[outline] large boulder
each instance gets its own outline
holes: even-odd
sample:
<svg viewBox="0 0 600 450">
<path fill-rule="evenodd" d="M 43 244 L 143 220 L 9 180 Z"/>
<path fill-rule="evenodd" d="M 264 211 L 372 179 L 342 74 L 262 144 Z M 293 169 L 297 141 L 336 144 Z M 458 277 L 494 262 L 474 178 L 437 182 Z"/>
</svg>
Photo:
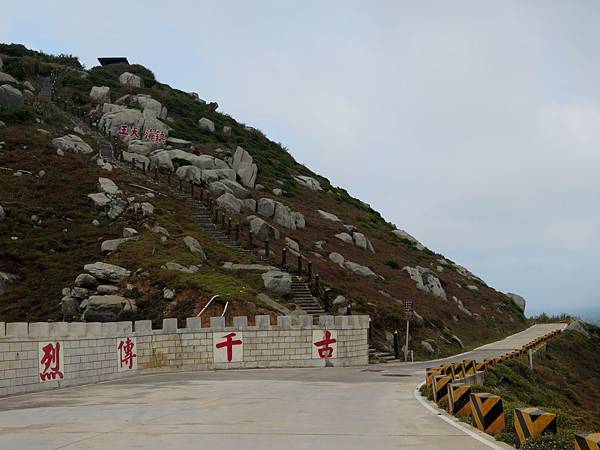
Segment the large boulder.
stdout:
<svg viewBox="0 0 600 450">
<path fill-rule="evenodd" d="M 134 300 L 116 295 L 93 295 L 87 300 L 87 304 L 82 316 L 82 319 L 87 322 L 113 322 L 129 316 L 137 311 L 137 308 Z"/>
<path fill-rule="evenodd" d="M 91 193 L 93 194 L 88 194 L 88 196 L 87 197 L 91 199 L 95 207 L 99 208 L 103 208 L 107 206 L 111 202 L 111 198 L 110 198 L 104 193 Z"/>
<path fill-rule="evenodd" d="M 526 306 L 526 302 L 525 298 L 517 294 L 511 293 L 507 293 L 506 295 L 513 300 L 516 305 L 523 311 L 525 310 Z"/>
<path fill-rule="evenodd" d="M 290 208 L 283 204 L 276 201 L 275 212 L 274 210 L 273 220 L 275 223 L 289 229 L 296 230 L 296 224 Z"/>
<path fill-rule="evenodd" d="M 143 111 L 144 117 L 152 117 L 164 120 L 167 118 L 168 110 L 161 103 L 150 96 L 145 94 L 139 94 L 135 95 L 126 95 L 120 98 L 115 102 L 118 104 L 123 104 L 139 108 Z"/>
<path fill-rule="evenodd" d="M 359 264 L 345 259 L 344 263 L 344 267 L 350 270 L 355 274 L 369 278 L 376 279 L 380 277 L 368 267 Z"/>
<path fill-rule="evenodd" d="M 353 244 L 353 240 L 351 235 L 345 232 L 341 232 L 343 233 L 336 234 L 335 237 L 341 240 L 346 243 Z"/>
<path fill-rule="evenodd" d="M 437 297 L 447 300 L 447 295 L 442 286 L 440 281 L 435 272 L 429 269 L 418 266 L 413 268 L 414 267 L 405 266 L 402 270 L 406 271 L 410 277 L 416 284 L 417 289 L 427 292 Z"/>
<path fill-rule="evenodd" d="M 9 82 L 16 83 L 18 82 L 14 77 L 9 74 L 4 72 L 0 72 L 0 82 Z"/>
<path fill-rule="evenodd" d="M 163 149 L 152 152 L 149 157 L 150 161 L 150 169 L 154 170 L 155 168 L 161 170 L 165 170 L 171 172 L 174 170 L 174 167 L 168 151 Z"/>
<path fill-rule="evenodd" d="M 408 241 L 419 250 L 424 250 L 425 248 L 418 240 L 411 235 L 405 231 L 400 229 L 397 229 L 392 231 L 393 234 L 400 239 Z"/>
<path fill-rule="evenodd" d="M 0 106 L 23 106 L 24 102 L 24 96 L 20 90 L 8 84 L 3 84 L 5 85 L 0 86 Z"/>
<path fill-rule="evenodd" d="M 227 187 L 232 194 L 236 197 L 240 199 L 245 199 L 249 197 L 250 193 L 249 191 L 237 182 L 226 178 L 221 181 L 222 184 Z"/>
<path fill-rule="evenodd" d="M 278 230 L 270 225 L 262 219 L 252 215 L 253 216 L 248 216 L 246 220 L 248 221 L 251 233 L 259 239 L 265 241 L 267 238 L 271 240 L 277 240 L 280 238 L 280 234 Z"/>
<path fill-rule="evenodd" d="M 242 184 L 247 187 L 253 188 L 255 185 L 257 173 L 257 166 L 253 162 L 252 156 L 245 150 L 241 147 L 238 146 L 233 156 L 232 168 L 233 168 L 240 179 L 241 183 Z"/>
<path fill-rule="evenodd" d="M 143 80 L 139 76 L 129 72 L 123 72 L 119 77 L 119 82 L 123 85 L 130 87 L 139 88 L 143 87 Z"/>
<path fill-rule="evenodd" d="M 62 151 L 67 151 L 73 153 L 89 154 L 94 153 L 93 148 L 86 143 L 82 138 L 74 134 L 70 134 L 52 140 L 52 145 L 56 148 Z"/>
<path fill-rule="evenodd" d="M 295 225 L 297 229 L 304 229 L 306 225 L 306 223 L 305 218 L 303 214 L 299 212 L 292 212 L 292 217 L 295 223 Z"/>
<path fill-rule="evenodd" d="M 118 105 L 110 103 L 104 103 L 102 106 L 102 113 L 104 114 L 109 113 L 113 113 L 123 111 L 127 109 L 127 107 L 123 105 Z"/>
<path fill-rule="evenodd" d="M 218 158 L 208 155 L 196 155 L 180 149 L 169 150 L 170 158 L 181 166 L 185 165 L 185 163 L 204 170 L 223 169 L 230 169 L 229 165 L 224 161 Z M 232 179 L 235 180 L 235 173 Z"/>
<path fill-rule="evenodd" d="M 295 180 L 300 184 L 314 191 L 321 191 L 322 189 L 321 185 L 320 184 L 317 180 L 311 177 L 302 175 L 300 175 L 295 177 Z"/>
<path fill-rule="evenodd" d="M 153 115 L 144 114 L 140 111 L 136 109 L 124 109 L 119 111 L 104 113 L 100 119 L 98 127 L 106 134 L 111 133 L 112 136 L 117 136 L 127 143 L 138 140 L 160 144 L 164 144 L 168 136 L 169 130 L 168 126 Z"/>
<path fill-rule="evenodd" d="M 98 186 L 99 190 L 109 196 L 113 196 L 118 195 L 122 193 L 116 184 L 112 180 L 102 177 L 98 177 Z"/>
<path fill-rule="evenodd" d="M 103 241 L 101 245 L 101 252 L 104 253 L 108 253 L 117 251 L 120 245 L 128 241 L 136 239 L 136 238 L 131 237 L 129 238 L 121 238 Z"/>
<path fill-rule="evenodd" d="M 150 159 L 143 155 L 126 151 L 121 152 L 122 161 L 130 163 L 134 162 L 136 167 L 142 166 L 148 168 L 150 167 Z"/>
<path fill-rule="evenodd" d="M 215 131 L 215 127 L 214 122 L 207 118 L 203 117 L 199 119 L 198 124 L 201 130 L 202 129 L 208 131 L 213 132 Z"/>
<path fill-rule="evenodd" d="M 341 254 L 334 252 L 333 252 L 329 254 L 329 259 L 333 262 L 341 267 L 344 267 L 345 258 Z"/>
<path fill-rule="evenodd" d="M 371 251 L 373 253 L 375 252 L 373 247 L 369 239 L 362 233 L 356 232 L 355 232 L 356 231 L 352 232 L 352 238 L 355 246 L 356 246 L 362 249 Z"/>
<path fill-rule="evenodd" d="M 135 140 L 129 142 L 127 151 L 131 153 L 141 154 L 139 155 L 147 156 L 154 151 L 160 148 L 160 143 L 153 142 L 147 141 Z"/>
<path fill-rule="evenodd" d="M 213 194 L 219 196 L 225 193 L 229 193 L 233 194 L 233 191 L 222 182 L 220 181 L 213 181 L 215 182 L 211 182 L 208 186 L 209 191 Z"/>
<path fill-rule="evenodd" d="M 94 276 L 96 279 L 103 280 L 113 283 L 119 282 L 124 279 L 130 276 L 131 272 L 123 267 L 102 262 L 98 262 L 91 264 L 86 264 L 83 269 L 88 273 Z"/>
<path fill-rule="evenodd" d="M 194 238 L 190 236 L 186 236 L 183 240 L 183 241 L 186 246 L 190 251 L 193 254 L 200 257 L 203 261 L 207 260 L 205 253 L 202 247 L 198 241 Z"/>
<path fill-rule="evenodd" d="M 287 295 L 291 293 L 292 278 L 290 274 L 286 272 L 278 271 L 270 271 L 263 274 L 262 275 L 264 286 L 269 291 L 279 295 Z"/>
<path fill-rule="evenodd" d="M 317 210 L 318 213 L 321 218 L 337 223 L 341 223 L 342 221 L 334 214 L 321 210 Z"/>
<path fill-rule="evenodd" d="M 275 212 L 276 204 L 277 202 L 269 198 L 262 198 L 258 200 L 257 206 L 257 210 L 258 214 L 264 217 L 272 218 Z"/>
<path fill-rule="evenodd" d="M 219 208 L 231 213 L 239 214 L 243 205 L 242 201 L 237 198 L 231 193 L 224 193 L 218 198 L 217 198 L 216 202 Z"/>
<path fill-rule="evenodd" d="M 106 86 L 93 86 L 89 94 L 91 100 L 100 103 L 110 103 L 110 88 Z"/>
</svg>

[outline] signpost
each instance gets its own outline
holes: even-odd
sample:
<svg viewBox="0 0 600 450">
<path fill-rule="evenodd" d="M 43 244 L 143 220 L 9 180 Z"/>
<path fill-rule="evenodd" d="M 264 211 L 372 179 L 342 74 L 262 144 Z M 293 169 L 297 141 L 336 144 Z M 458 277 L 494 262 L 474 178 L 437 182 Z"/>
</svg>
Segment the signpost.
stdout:
<svg viewBox="0 0 600 450">
<path fill-rule="evenodd" d="M 409 325 L 414 313 L 414 300 L 405 300 L 404 305 L 405 309 L 406 327 L 406 342 L 404 352 L 404 357 L 406 363 L 408 361 L 409 341 Z"/>
</svg>

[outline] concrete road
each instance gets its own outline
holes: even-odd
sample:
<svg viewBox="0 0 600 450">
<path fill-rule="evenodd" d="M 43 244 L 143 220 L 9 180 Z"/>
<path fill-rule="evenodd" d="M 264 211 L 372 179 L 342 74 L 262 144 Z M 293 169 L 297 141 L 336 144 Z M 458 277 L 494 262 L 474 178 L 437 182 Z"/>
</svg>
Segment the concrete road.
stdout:
<svg viewBox="0 0 600 450">
<path fill-rule="evenodd" d="M 344 449 L 353 450 L 418 449 L 484 449 L 489 447 L 425 409 L 414 397 L 415 386 L 423 377 L 422 366 L 431 364 L 416 363 L 409 365 L 390 364 L 357 368 L 283 369 L 155 374 L 106 383 L 0 399 L 0 449 L 213 449 L 217 450 L 242 449 Z M 559 326 L 537 326 L 499 343 L 474 351 L 500 354 Z"/>
</svg>

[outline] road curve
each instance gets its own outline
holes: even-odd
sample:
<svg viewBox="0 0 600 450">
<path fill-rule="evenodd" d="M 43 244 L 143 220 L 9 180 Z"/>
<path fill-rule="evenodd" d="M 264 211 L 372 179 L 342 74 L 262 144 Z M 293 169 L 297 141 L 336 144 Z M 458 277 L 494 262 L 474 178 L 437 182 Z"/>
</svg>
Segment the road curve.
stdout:
<svg viewBox="0 0 600 450">
<path fill-rule="evenodd" d="M 346 449 L 350 450 L 431 449 L 443 447 L 447 450 L 491 448 L 484 442 L 494 442 L 483 436 L 480 442 L 422 406 L 414 396 L 414 388 L 423 378 L 424 368 L 441 362 L 391 364 L 353 368 L 283 369 L 179 373 L 147 375 L 98 384 L 6 398 L 0 401 L 0 449 L 171 449 L 276 449 L 297 450 Z M 536 326 L 503 340 L 460 355 L 456 359 L 488 357 L 504 353 L 554 329 L 563 328 L 563 323 Z"/>
</svg>

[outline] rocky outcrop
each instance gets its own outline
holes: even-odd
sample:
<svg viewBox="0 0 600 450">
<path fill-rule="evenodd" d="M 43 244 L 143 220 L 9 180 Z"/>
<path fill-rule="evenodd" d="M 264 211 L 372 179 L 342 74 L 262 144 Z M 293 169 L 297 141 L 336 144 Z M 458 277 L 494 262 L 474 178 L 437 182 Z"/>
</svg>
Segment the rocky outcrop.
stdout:
<svg viewBox="0 0 600 450">
<path fill-rule="evenodd" d="M 102 192 L 108 195 L 118 195 L 122 193 L 116 184 L 112 180 L 102 177 L 98 177 L 98 189 Z"/>
<path fill-rule="evenodd" d="M 250 228 L 251 233 L 259 239 L 265 241 L 267 238 L 271 240 L 278 240 L 280 236 L 279 230 L 278 230 L 270 225 L 265 221 L 257 216 L 251 215 L 246 218 Z"/>
<path fill-rule="evenodd" d="M 230 169 L 217 169 L 203 170 L 195 166 L 189 165 L 178 167 L 176 172 L 176 176 L 189 182 L 199 183 L 203 181 L 210 183 L 214 181 L 220 181 L 226 179 L 235 180 L 235 173 Z"/>
<path fill-rule="evenodd" d="M 341 232 L 343 233 L 336 234 L 335 237 L 341 240 L 346 243 L 352 244 L 354 243 L 351 235 L 345 232 Z"/>
<path fill-rule="evenodd" d="M 295 180 L 300 184 L 314 191 L 322 191 L 322 188 L 319 182 L 314 178 L 308 176 L 300 175 L 295 177 Z"/>
<path fill-rule="evenodd" d="M 102 253 L 110 253 L 118 250 L 119 246 L 128 241 L 137 239 L 138 238 L 131 237 L 129 238 L 121 238 L 103 241 L 101 245 L 101 249 Z"/>
<path fill-rule="evenodd" d="M 130 106 L 141 109 L 144 117 L 150 118 L 151 117 L 163 120 L 167 118 L 168 110 L 161 103 L 150 96 L 145 94 L 139 94 L 135 95 L 126 95 L 120 98 L 116 102 L 117 104 Z"/>
<path fill-rule="evenodd" d="M 207 118 L 203 117 L 197 122 L 200 128 L 200 129 L 208 131 L 213 132 L 215 131 L 215 127 L 214 122 Z"/>
<path fill-rule="evenodd" d="M 334 214 L 321 210 L 317 210 L 318 213 L 321 218 L 337 223 L 341 223 L 342 221 Z"/>
<path fill-rule="evenodd" d="M 242 201 L 237 198 L 231 193 L 225 193 L 218 197 L 216 201 L 219 208 L 224 210 L 230 213 L 239 214 L 243 205 Z"/>
<path fill-rule="evenodd" d="M 270 271 L 263 274 L 262 275 L 264 286 L 269 291 L 279 295 L 287 295 L 291 293 L 292 278 L 290 274 L 286 272 L 278 271 Z"/>
<path fill-rule="evenodd" d="M 129 72 L 124 72 L 119 76 L 119 80 L 120 84 L 130 87 L 136 88 L 140 88 L 143 87 L 143 80 L 139 76 Z"/>
<path fill-rule="evenodd" d="M 102 262 L 97 262 L 92 264 L 88 264 L 83 267 L 85 271 L 93 276 L 97 279 L 115 283 L 119 282 L 131 275 L 130 271 L 122 267 Z"/>
<path fill-rule="evenodd" d="M 3 72 L 0 71 L 0 82 L 5 82 L 18 83 L 18 82 L 14 77 L 7 73 Z"/>
<path fill-rule="evenodd" d="M 182 162 L 186 162 L 190 165 L 204 170 L 221 169 L 230 169 L 229 165 L 224 161 L 218 158 L 208 155 L 196 155 L 180 149 L 175 149 L 167 151 L 172 161 L 176 161 L 181 166 L 183 166 Z M 235 172 L 232 179 L 235 182 Z"/>
<path fill-rule="evenodd" d="M 221 183 L 237 198 L 242 200 L 247 198 L 250 196 L 250 192 L 245 188 L 237 182 L 229 179 L 230 178 L 221 179 Z"/>
<path fill-rule="evenodd" d="M 294 230 L 298 228 L 303 228 L 306 226 L 304 217 L 301 213 L 292 211 L 291 209 L 282 203 L 268 198 L 262 198 L 258 200 L 257 207 L 257 211 L 259 215 L 272 219 L 277 224 L 289 229 Z"/>
<path fill-rule="evenodd" d="M 238 146 L 233 156 L 232 167 L 236 173 L 240 180 L 241 184 L 247 187 L 253 188 L 255 185 L 258 170 L 256 164 L 254 164 L 252 156 L 245 150 L 241 147 Z"/>
<path fill-rule="evenodd" d="M 190 236 L 186 236 L 183 240 L 183 241 L 186 246 L 190 251 L 193 254 L 200 257 L 203 261 L 207 261 L 207 258 L 203 249 L 199 242 L 194 238 Z"/>
<path fill-rule="evenodd" d="M 70 134 L 52 140 L 52 145 L 56 148 L 64 152 L 69 152 L 79 154 L 91 154 L 95 151 L 80 137 L 74 134 Z"/>
<path fill-rule="evenodd" d="M 345 260 L 343 264 L 345 268 L 350 270 L 354 273 L 358 275 L 373 279 L 381 278 L 374 272 L 370 268 L 348 260 Z"/>
<path fill-rule="evenodd" d="M 168 126 L 153 115 L 144 115 L 141 110 L 133 109 L 124 109 L 113 112 L 108 112 L 102 115 L 99 122 L 98 128 L 106 134 L 111 133 L 111 135 L 120 137 L 124 142 L 128 143 L 141 140 L 156 143 L 164 143 L 168 137 L 169 130 Z"/>
<path fill-rule="evenodd" d="M 285 240 L 286 246 L 291 250 L 297 253 L 301 252 L 300 251 L 299 244 L 294 240 L 288 237 L 286 237 Z"/>
<path fill-rule="evenodd" d="M 238 264 L 229 262 L 225 262 L 222 267 L 225 269 L 237 271 L 237 270 L 244 271 L 251 271 L 264 272 L 275 271 L 279 270 L 276 267 L 259 264 Z"/>
<path fill-rule="evenodd" d="M 440 281 L 435 272 L 429 269 L 418 266 L 413 268 L 413 267 L 406 266 L 401 270 L 405 270 L 416 284 L 417 289 L 427 292 L 437 297 L 447 300 L 447 295 L 442 286 Z"/>
<path fill-rule="evenodd" d="M 163 150 L 158 150 L 151 153 L 149 157 L 150 163 L 150 169 L 152 170 L 156 169 L 171 172 L 175 169 L 173 165 L 168 151 L 161 149 Z"/>
<path fill-rule="evenodd" d="M 336 264 L 343 268 L 344 266 L 345 258 L 341 254 L 334 252 L 333 252 L 329 254 L 329 259 Z"/>
<path fill-rule="evenodd" d="M 517 294 L 511 293 L 506 293 L 506 296 L 512 299 L 517 306 L 522 310 L 520 311 L 524 311 L 526 307 L 526 302 L 525 298 Z"/>
<path fill-rule="evenodd" d="M 93 86 L 89 94 L 92 101 L 103 104 L 106 103 L 110 104 L 110 88 L 106 86 Z"/>
<path fill-rule="evenodd" d="M 418 240 L 411 235 L 405 231 L 400 229 L 396 229 L 391 232 L 397 237 L 402 240 L 405 240 L 409 242 L 415 247 L 419 250 L 424 250 L 425 248 Z"/>
<path fill-rule="evenodd" d="M 3 84 L 5 85 L 0 86 L 0 106 L 23 106 L 24 102 L 24 96 L 20 90 L 8 84 Z"/>
<path fill-rule="evenodd" d="M 134 300 L 116 295 L 91 295 L 87 301 L 84 311 L 82 315 L 82 319 L 87 322 L 111 322 L 123 319 L 138 311 Z"/>
<path fill-rule="evenodd" d="M 3 295 L 8 289 L 9 285 L 15 282 L 17 278 L 16 277 L 16 276 L 6 272 L 0 272 L 0 295 Z"/>
</svg>

